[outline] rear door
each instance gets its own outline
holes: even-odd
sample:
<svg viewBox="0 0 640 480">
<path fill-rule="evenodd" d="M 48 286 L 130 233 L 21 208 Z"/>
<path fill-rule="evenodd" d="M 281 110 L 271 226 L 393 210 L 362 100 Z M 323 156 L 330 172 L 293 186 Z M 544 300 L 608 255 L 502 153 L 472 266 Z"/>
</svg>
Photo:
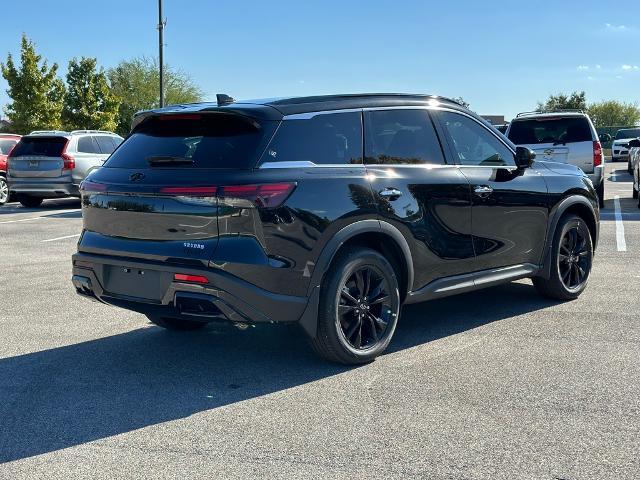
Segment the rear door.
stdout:
<svg viewBox="0 0 640 480">
<path fill-rule="evenodd" d="M 222 185 L 249 183 L 250 174 L 277 124 L 272 121 L 263 125 L 241 115 L 219 114 L 199 115 L 168 115 L 149 119 L 138 127 L 101 168 L 94 170 L 83 184 L 82 201 L 84 234 L 79 245 L 80 251 L 183 262 L 208 262 L 218 243 L 218 188 Z M 236 208 L 236 225 L 241 221 L 252 224 L 256 219 L 246 211 Z M 236 205 L 245 206 L 249 203 L 238 200 Z M 231 205 L 224 210 L 232 211 Z"/>
<path fill-rule="evenodd" d="M 62 176 L 64 172 L 63 169 L 64 162 L 61 156 L 68 142 L 68 138 L 61 136 L 27 136 L 23 137 L 13 150 L 11 154 L 9 165 L 10 175 L 17 178 L 57 178 Z"/>
<path fill-rule="evenodd" d="M 583 116 L 547 116 L 513 121 L 508 132 L 508 138 L 517 145 L 528 147 L 534 151 L 540 160 L 571 164 L 580 168 L 586 173 L 594 173 L 594 159 L 593 148 L 594 135 L 588 119 Z"/>
<path fill-rule="evenodd" d="M 377 109 L 365 111 L 365 163 L 381 218 L 397 227 L 407 239 L 413 256 L 415 274 L 414 283 L 409 290 L 417 290 L 435 279 L 469 272 L 473 270 L 474 255 L 471 228 L 471 201 L 469 183 L 456 165 L 447 164 L 435 129 L 428 110 L 417 108 Z"/>
<path fill-rule="evenodd" d="M 500 139 L 498 135 L 470 116 L 457 112 L 441 110 L 436 115 L 443 129 L 451 157 L 471 184 L 472 204 L 473 242 L 477 259 L 477 271 L 499 267 L 523 264 L 539 264 L 546 239 L 548 212 L 547 186 L 544 179 L 535 168 L 518 169 L 515 165 L 514 153 L 509 146 Z"/>
</svg>

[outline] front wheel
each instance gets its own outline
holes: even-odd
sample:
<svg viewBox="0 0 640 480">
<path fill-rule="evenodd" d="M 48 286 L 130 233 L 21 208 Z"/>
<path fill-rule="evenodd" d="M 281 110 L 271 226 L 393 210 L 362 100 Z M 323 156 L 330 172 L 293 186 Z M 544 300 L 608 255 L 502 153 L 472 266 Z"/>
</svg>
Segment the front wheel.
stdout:
<svg viewBox="0 0 640 480">
<path fill-rule="evenodd" d="M 147 315 L 147 318 L 154 324 L 161 327 L 169 330 L 180 331 L 188 331 L 197 330 L 205 327 L 208 323 L 198 321 L 184 320 L 167 317 L 161 317 L 151 316 Z"/>
<path fill-rule="evenodd" d="M 576 215 L 567 215 L 560 220 L 553 238 L 551 257 L 552 262 L 549 279 L 538 277 L 533 279 L 534 285 L 540 294 L 549 298 L 561 300 L 574 300 L 585 290 L 591 269 L 593 256 L 593 246 L 590 232 L 584 220 Z"/>
<path fill-rule="evenodd" d="M 366 248 L 347 248 L 338 254 L 322 282 L 320 296 L 317 336 L 311 342 L 314 350 L 325 359 L 335 362 L 352 365 L 370 362 L 386 350 L 394 333 L 400 313 L 400 298 L 396 273 L 388 260 L 377 251 Z"/>
<path fill-rule="evenodd" d="M 7 182 L 5 178 L 1 176 L 0 177 L 0 206 L 4 205 L 9 199 L 9 190 Z"/>
</svg>

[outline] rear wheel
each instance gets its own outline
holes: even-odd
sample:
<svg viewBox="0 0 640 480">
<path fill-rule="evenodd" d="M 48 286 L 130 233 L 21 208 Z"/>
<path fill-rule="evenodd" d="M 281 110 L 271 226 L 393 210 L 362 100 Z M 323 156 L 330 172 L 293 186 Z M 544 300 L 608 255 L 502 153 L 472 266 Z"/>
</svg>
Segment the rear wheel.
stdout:
<svg viewBox="0 0 640 480">
<path fill-rule="evenodd" d="M 597 197 L 598 197 L 599 207 L 602 208 L 604 207 L 604 180 L 603 180 L 596 189 Z"/>
<path fill-rule="evenodd" d="M 0 177 L 0 206 L 4 205 L 8 201 L 9 197 L 9 190 L 7 182 L 5 178 L 1 176 Z"/>
<path fill-rule="evenodd" d="M 629 174 L 633 174 L 632 166 L 631 164 L 631 160 L 629 159 L 628 161 L 627 170 Z"/>
<path fill-rule="evenodd" d="M 534 287 L 544 296 L 555 299 L 564 300 L 571 300 L 576 298 L 583 292 L 586 287 L 592 265 L 593 253 L 593 247 L 590 232 L 584 220 L 576 215 L 567 215 L 562 218 L 557 226 L 553 241 L 551 257 L 552 262 L 549 280 L 539 277 L 533 279 Z"/>
<path fill-rule="evenodd" d="M 194 321 L 188 320 L 184 320 L 167 317 L 159 317 L 151 316 L 147 315 L 147 318 L 153 323 L 158 326 L 169 330 L 180 331 L 189 331 L 201 329 L 208 324 L 205 322 Z"/>
<path fill-rule="evenodd" d="M 634 181 L 634 183 L 632 187 L 632 198 L 637 199 L 638 197 L 638 191 Z"/>
<path fill-rule="evenodd" d="M 400 302 L 397 277 L 391 264 L 379 252 L 366 248 L 349 248 L 342 251 L 332 264 L 323 281 L 321 287 L 317 336 L 312 341 L 312 346 L 319 355 L 328 360 L 345 364 L 359 364 L 372 361 L 386 349 L 394 333 L 399 316 Z"/>
<path fill-rule="evenodd" d="M 43 201 L 43 198 L 30 196 L 29 195 L 19 194 L 18 197 L 18 201 L 24 206 L 28 208 L 33 208 L 37 207 L 41 205 Z"/>
</svg>

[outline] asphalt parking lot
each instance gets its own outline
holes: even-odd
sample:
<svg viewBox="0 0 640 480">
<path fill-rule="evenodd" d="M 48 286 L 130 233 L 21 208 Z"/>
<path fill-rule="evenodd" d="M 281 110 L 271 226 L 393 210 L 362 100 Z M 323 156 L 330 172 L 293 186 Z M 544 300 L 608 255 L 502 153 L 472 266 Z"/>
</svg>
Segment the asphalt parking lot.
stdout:
<svg viewBox="0 0 640 480">
<path fill-rule="evenodd" d="M 310 478 L 559 479 L 632 479 L 640 476 L 640 211 L 631 197 L 631 182 L 624 163 L 609 163 L 600 240 L 588 289 L 576 302 L 556 303 L 539 297 L 528 280 L 406 308 L 389 352 L 374 363 L 354 369 L 331 365 L 315 358 L 299 333 L 283 327 L 252 328 L 246 331 L 214 325 L 203 332 L 173 334 L 149 324 L 143 316 L 78 298 L 70 282 L 70 259 L 82 224 L 78 200 L 47 201 L 37 210 L 10 203 L 0 209 L 0 478 Z"/>
</svg>

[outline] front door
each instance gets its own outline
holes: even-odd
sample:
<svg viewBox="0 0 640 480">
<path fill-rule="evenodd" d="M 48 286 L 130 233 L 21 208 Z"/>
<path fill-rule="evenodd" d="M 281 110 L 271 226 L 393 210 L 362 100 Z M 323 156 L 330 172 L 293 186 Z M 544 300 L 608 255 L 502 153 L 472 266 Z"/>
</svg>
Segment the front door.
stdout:
<svg viewBox="0 0 640 480">
<path fill-rule="evenodd" d="M 536 265 L 540 264 L 547 231 L 548 213 L 547 187 L 543 176 L 534 168 L 516 169 L 513 151 L 498 135 L 469 115 L 443 110 L 435 113 L 440 123 L 449 147 L 449 153 L 471 185 L 473 242 L 477 258 L 477 270 L 529 263 Z"/>
<path fill-rule="evenodd" d="M 427 109 L 396 108 L 365 111 L 365 164 L 382 220 L 390 223 L 398 228 L 408 241 L 414 264 L 414 285 L 408 288 L 415 291 L 435 279 L 469 272 L 473 269 L 474 255 L 471 231 L 471 199 L 469 183 L 457 166 L 446 163 L 441 144 Z"/>
</svg>

